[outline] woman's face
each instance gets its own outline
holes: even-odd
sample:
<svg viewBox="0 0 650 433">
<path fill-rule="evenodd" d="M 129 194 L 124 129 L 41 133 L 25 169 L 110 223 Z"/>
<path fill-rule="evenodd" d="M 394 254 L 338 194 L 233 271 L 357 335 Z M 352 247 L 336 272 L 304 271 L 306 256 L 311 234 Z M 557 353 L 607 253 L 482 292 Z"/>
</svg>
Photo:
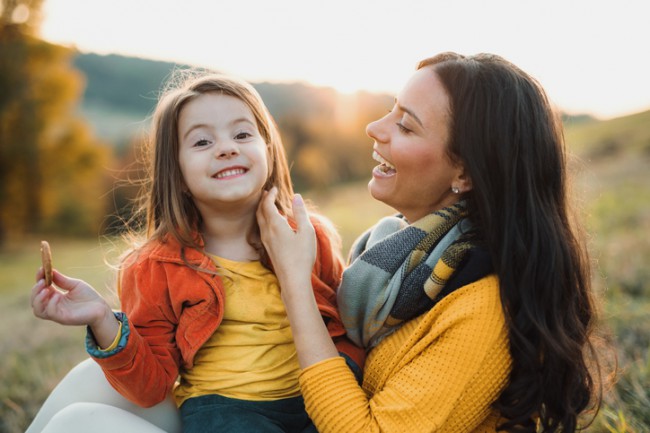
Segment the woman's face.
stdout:
<svg viewBox="0 0 650 433">
<path fill-rule="evenodd" d="M 446 153 L 450 129 L 450 113 L 448 96 L 432 67 L 426 67 L 416 71 L 396 98 L 394 107 L 387 115 L 367 126 L 367 133 L 375 142 L 373 148 L 373 158 L 381 164 L 374 168 L 368 190 L 374 198 L 385 203 L 404 215 L 409 222 L 413 222 L 432 212 L 455 203 L 460 197 L 450 189 L 455 186 L 463 193 L 471 188 L 461 164 L 452 162 Z"/>
</svg>

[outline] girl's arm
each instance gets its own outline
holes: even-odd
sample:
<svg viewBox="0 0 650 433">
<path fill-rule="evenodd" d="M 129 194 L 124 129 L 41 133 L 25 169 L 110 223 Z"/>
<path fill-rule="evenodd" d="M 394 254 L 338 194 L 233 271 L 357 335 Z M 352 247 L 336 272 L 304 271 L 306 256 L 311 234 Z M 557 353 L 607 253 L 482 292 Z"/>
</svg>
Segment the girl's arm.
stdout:
<svg viewBox="0 0 650 433">
<path fill-rule="evenodd" d="M 274 203 L 277 192 L 275 188 L 264 194 L 257 213 L 257 217 L 260 227 L 262 240 L 270 256 L 282 290 L 281 294 L 291 326 L 300 365 L 303 369 L 323 360 L 339 356 L 338 351 L 333 342 L 323 321 L 315 300 L 311 280 L 311 276 L 316 256 L 316 242 L 314 229 L 309 220 L 308 214 L 301 197 L 296 195 L 293 201 L 293 211 L 297 226 L 295 232 L 277 209 Z"/>
<path fill-rule="evenodd" d="M 53 281 L 62 291 L 52 286 L 45 286 L 44 273 L 42 267 L 36 275 L 37 283 L 32 287 L 31 304 L 35 316 L 45 320 L 50 320 L 63 325 L 85 325 L 89 327 L 93 338 L 87 338 L 87 349 L 92 357 L 102 368 L 108 380 L 114 388 L 131 401 L 146 407 L 152 406 L 162 401 L 171 391 L 178 373 L 179 354 L 177 349 L 172 343 L 174 332 L 173 325 L 167 322 L 165 317 L 147 316 L 156 324 L 144 337 L 127 319 L 124 314 L 119 315 L 123 321 L 122 325 L 106 301 L 89 285 L 81 280 L 70 278 L 56 271 L 53 272 Z M 154 312 L 159 310 L 146 305 L 141 298 L 140 307 Z M 115 342 L 120 344 L 108 351 L 96 350 L 110 348 Z M 132 315 L 137 318 L 139 311 L 131 311 Z"/>
<path fill-rule="evenodd" d="M 37 283 L 33 286 L 31 294 L 31 303 L 34 315 L 39 318 L 46 320 L 50 320 L 63 325 L 85 325 L 89 326 L 99 346 L 103 348 L 109 347 L 115 339 L 119 329 L 119 323 L 115 317 L 108 303 L 89 285 L 84 281 L 67 277 L 57 271 L 53 271 L 53 283 L 64 291 L 57 290 L 54 286 L 45 286 L 44 269 L 40 268 L 36 275 Z"/>
</svg>

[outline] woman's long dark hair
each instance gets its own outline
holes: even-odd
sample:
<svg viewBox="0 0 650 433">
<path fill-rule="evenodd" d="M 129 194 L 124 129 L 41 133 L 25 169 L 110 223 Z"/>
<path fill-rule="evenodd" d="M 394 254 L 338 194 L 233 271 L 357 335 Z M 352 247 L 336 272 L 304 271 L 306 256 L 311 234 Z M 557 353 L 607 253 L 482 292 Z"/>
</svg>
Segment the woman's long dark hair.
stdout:
<svg viewBox="0 0 650 433">
<path fill-rule="evenodd" d="M 486 241 L 500 282 L 501 297 L 508 327 L 513 368 L 508 385 L 495 404 L 505 419 L 500 429 L 511 431 L 575 432 L 580 414 L 594 402 L 596 383 L 589 368 L 594 353 L 590 340 L 595 314 L 591 289 L 590 268 L 582 233 L 569 210 L 567 187 L 567 162 L 561 123 L 538 82 L 514 65 L 498 56 L 485 54 L 467 57 L 453 53 L 444 53 L 421 62 L 418 68 L 430 67 L 443 83 L 450 99 L 451 129 L 449 149 L 451 159 L 462 161 L 472 180 L 473 189 L 466 197 L 471 218 Z"/>
</svg>

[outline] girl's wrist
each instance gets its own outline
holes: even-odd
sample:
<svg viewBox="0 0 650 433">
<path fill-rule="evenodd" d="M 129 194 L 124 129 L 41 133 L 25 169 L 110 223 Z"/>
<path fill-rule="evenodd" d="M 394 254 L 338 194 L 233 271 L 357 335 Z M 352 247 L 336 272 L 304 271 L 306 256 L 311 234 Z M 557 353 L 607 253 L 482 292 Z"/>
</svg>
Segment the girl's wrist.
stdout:
<svg viewBox="0 0 650 433">
<path fill-rule="evenodd" d="M 119 322 L 109 305 L 107 304 L 103 312 L 94 323 L 88 324 L 99 346 L 103 348 L 108 347 L 114 340 L 116 335 L 119 330 Z"/>
</svg>

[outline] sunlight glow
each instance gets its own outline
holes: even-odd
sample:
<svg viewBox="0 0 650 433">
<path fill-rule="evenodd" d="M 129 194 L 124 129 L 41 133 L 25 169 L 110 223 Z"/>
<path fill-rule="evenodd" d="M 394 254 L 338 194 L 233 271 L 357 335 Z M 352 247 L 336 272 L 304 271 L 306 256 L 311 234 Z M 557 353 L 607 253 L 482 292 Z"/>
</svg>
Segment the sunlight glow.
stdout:
<svg viewBox="0 0 650 433">
<path fill-rule="evenodd" d="M 42 35 L 45 39 L 99 54 L 114 53 L 213 68 L 252 81 L 297 81 L 335 88 L 347 94 L 360 89 L 376 92 L 397 93 L 419 60 L 442 51 L 456 51 L 468 54 L 485 51 L 500 54 L 537 78 L 557 105 L 570 112 L 586 112 L 605 117 L 650 109 L 650 87 L 646 84 L 650 71 L 650 58 L 640 54 L 647 39 L 646 24 L 650 3 L 609 0 L 587 0 L 532 2 L 512 0 L 445 2 L 370 0 L 311 2 L 296 0 L 218 2 L 158 0 L 154 3 L 144 0 L 115 0 L 111 2 L 90 2 L 83 0 L 45 0 Z"/>
</svg>

